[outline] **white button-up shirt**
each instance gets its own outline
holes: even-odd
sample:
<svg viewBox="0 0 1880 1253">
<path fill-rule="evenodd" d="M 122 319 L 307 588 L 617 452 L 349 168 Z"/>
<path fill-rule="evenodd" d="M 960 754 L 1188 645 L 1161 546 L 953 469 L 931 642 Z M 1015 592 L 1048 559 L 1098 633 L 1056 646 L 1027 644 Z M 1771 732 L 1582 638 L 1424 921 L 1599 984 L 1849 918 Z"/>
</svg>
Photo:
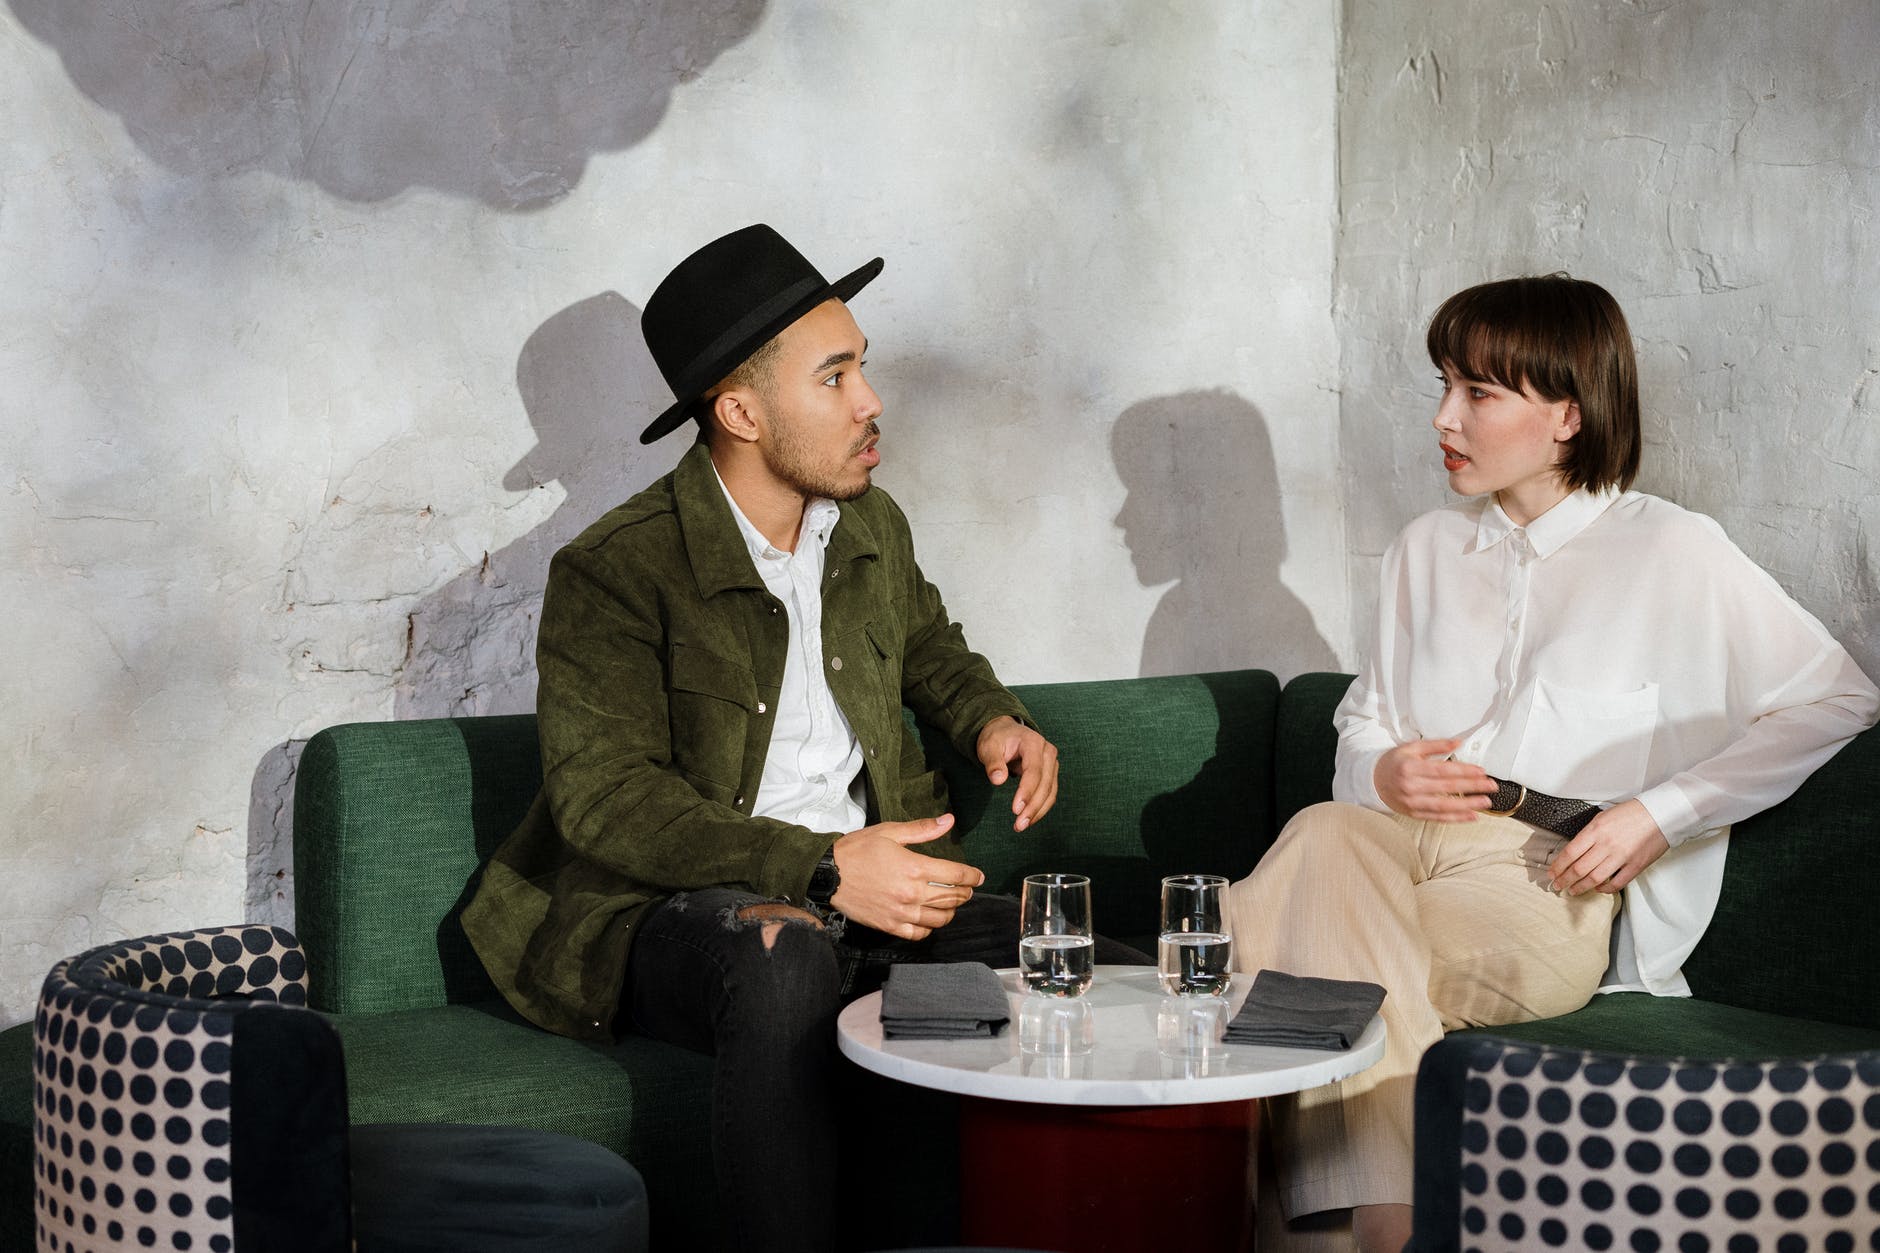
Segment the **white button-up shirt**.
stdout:
<svg viewBox="0 0 1880 1253">
<path fill-rule="evenodd" d="M 1673 847 L 1626 888 L 1603 989 L 1689 995 L 1681 967 L 1714 913 L 1722 881 L 1729 825 L 1781 801 L 1846 741 L 1874 722 L 1880 694 L 1843 648 L 1708 518 L 1647 494 L 1580 491 L 1521 528 L 1489 496 L 1455 504 L 1413 520 L 1384 556 L 1376 635 L 1362 670 L 1338 709 L 1337 799 L 1385 810 L 1373 780 L 1377 761 L 1392 746 L 1418 739 L 1461 738 L 1456 757 L 1544 793 L 1610 804 L 1638 797 Z"/>
<path fill-rule="evenodd" d="M 754 815 L 775 818 L 817 830 L 846 833 L 865 825 L 862 748 L 832 694 L 824 667 L 822 632 L 822 588 L 826 547 L 841 512 L 831 499 L 813 499 L 805 509 L 795 553 L 780 551 L 750 522 L 719 478 L 719 483 L 765 587 L 784 605 L 788 624 L 786 658 L 771 734 L 753 810 Z"/>
</svg>

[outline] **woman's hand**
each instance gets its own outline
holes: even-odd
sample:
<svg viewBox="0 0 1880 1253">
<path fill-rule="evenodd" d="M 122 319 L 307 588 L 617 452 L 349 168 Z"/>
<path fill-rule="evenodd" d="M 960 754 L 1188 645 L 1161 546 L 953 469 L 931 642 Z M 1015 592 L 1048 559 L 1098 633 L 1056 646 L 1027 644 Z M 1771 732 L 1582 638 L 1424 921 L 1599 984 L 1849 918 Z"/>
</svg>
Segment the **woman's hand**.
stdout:
<svg viewBox="0 0 1880 1253">
<path fill-rule="evenodd" d="M 1602 812 L 1564 846 L 1550 864 L 1550 874 L 1554 888 L 1571 896 L 1591 891 L 1616 894 L 1667 851 L 1670 845 L 1647 809 L 1635 798 Z"/>
<path fill-rule="evenodd" d="M 1391 749 L 1380 758 L 1374 771 L 1374 784 L 1381 800 L 1393 811 L 1413 818 L 1443 822 L 1470 822 L 1486 807 L 1496 788 L 1482 767 L 1448 759 L 1460 744 L 1460 740 L 1416 740 Z"/>
</svg>

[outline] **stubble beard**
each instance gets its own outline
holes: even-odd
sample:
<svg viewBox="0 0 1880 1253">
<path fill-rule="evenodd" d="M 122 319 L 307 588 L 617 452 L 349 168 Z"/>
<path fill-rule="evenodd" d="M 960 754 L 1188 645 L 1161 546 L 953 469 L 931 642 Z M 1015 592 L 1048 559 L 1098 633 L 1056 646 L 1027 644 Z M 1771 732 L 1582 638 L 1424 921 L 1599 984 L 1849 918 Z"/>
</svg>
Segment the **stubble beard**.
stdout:
<svg viewBox="0 0 1880 1253">
<path fill-rule="evenodd" d="M 798 429 L 793 419 L 783 418 L 772 423 L 773 441 L 765 452 L 766 464 L 771 473 L 795 490 L 809 497 L 821 497 L 840 502 L 854 500 L 870 489 L 873 471 L 861 466 L 860 482 L 839 480 L 834 470 L 817 466 L 813 454 L 797 433 Z M 878 424 L 872 420 L 848 450 L 844 460 L 845 468 L 879 432 Z"/>
</svg>

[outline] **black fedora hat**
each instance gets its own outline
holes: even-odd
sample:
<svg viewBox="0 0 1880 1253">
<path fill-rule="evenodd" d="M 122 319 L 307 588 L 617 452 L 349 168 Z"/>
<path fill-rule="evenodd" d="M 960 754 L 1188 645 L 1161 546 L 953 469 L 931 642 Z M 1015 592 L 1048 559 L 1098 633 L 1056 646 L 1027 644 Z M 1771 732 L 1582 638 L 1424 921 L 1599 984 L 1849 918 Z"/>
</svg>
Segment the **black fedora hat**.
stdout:
<svg viewBox="0 0 1880 1253">
<path fill-rule="evenodd" d="M 750 357 L 765 342 L 828 298 L 847 301 L 881 271 L 884 262 L 879 256 L 832 284 L 772 227 L 759 223 L 727 234 L 698 249 L 675 267 L 647 299 L 641 318 L 642 334 L 653 357 L 677 399 L 640 434 L 641 443 L 652 443 L 686 421 L 702 394 Z"/>
</svg>

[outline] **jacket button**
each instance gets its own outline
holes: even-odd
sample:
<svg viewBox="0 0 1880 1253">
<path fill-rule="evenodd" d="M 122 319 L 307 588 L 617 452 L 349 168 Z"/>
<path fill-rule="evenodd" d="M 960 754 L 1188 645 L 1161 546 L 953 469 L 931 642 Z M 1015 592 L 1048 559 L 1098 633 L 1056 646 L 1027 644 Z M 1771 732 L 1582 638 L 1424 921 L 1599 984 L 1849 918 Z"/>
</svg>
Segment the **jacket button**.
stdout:
<svg viewBox="0 0 1880 1253">
<path fill-rule="evenodd" d="M 838 569 L 831 572 L 830 577 L 832 580 L 839 576 L 840 571 Z"/>
<path fill-rule="evenodd" d="M 745 799 L 742 795 L 738 795 L 734 801 L 734 806 L 738 807 L 742 807 Z"/>
<path fill-rule="evenodd" d="M 868 751 L 870 757 L 873 758 L 877 756 L 877 751 L 874 747 L 870 747 Z"/>
<path fill-rule="evenodd" d="M 779 611 L 779 607 L 775 604 L 771 604 L 769 612 L 773 615 L 776 615 Z"/>
<path fill-rule="evenodd" d="M 757 705 L 757 711 L 759 714 L 763 714 L 767 712 L 767 706 L 765 702 L 760 701 Z"/>
<path fill-rule="evenodd" d="M 831 668 L 839 672 L 843 667 L 843 663 L 841 657 L 837 656 L 831 659 Z"/>
</svg>

